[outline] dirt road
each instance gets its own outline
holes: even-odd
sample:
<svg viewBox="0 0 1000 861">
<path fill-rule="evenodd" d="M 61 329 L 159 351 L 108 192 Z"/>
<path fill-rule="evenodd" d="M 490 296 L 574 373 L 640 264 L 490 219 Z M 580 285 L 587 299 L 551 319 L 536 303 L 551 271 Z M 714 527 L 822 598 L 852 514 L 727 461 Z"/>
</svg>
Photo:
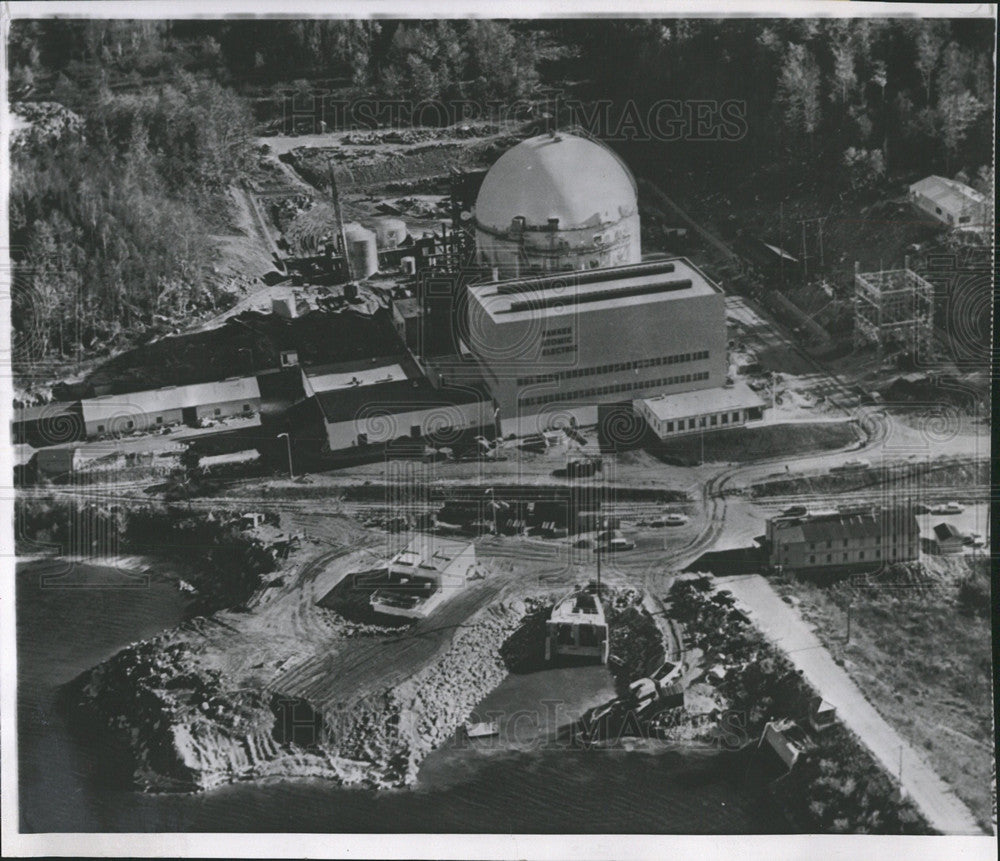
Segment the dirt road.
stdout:
<svg viewBox="0 0 1000 861">
<path fill-rule="evenodd" d="M 902 786 L 934 828 L 946 834 L 983 834 L 972 814 L 944 782 L 877 712 L 844 670 L 839 666 L 795 610 L 784 602 L 762 576 L 753 575 L 720 579 L 720 586 L 731 591 L 741 605 L 751 613 L 755 622 L 788 656 L 805 677 L 837 710 L 838 717 L 857 735 L 890 774 L 898 776 L 902 768 Z"/>
</svg>

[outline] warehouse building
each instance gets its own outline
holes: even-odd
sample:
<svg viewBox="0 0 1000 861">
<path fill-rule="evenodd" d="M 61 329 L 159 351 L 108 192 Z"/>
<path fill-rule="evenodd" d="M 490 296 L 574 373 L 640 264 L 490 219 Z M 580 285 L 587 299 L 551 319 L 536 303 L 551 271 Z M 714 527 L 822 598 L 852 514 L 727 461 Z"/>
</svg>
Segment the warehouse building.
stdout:
<svg viewBox="0 0 1000 861">
<path fill-rule="evenodd" d="M 37 448 L 82 440 L 84 436 L 83 418 L 79 402 L 53 402 L 42 406 L 14 407 L 12 422 L 12 438 L 15 443 L 29 443 Z"/>
<path fill-rule="evenodd" d="M 255 376 L 186 386 L 170 386 L 157 389 L 85 399 L 80 402 L 85 433 L 88 438 L 144 431 L 157 427 L 180 423 L 195 425 L 202 419 L 219 419 L 254 413 L 260 409 L 260 391 Z"/>
<path fill-rule="evenodd" d="M 770 564 L 798 571 L 832 570 L 839 568 L 857 568 L 876 569 L 888 564 L 915 561 L 920 556 L 920 528 L 912 509 L 905 507 L 880 509 L 866 507 L 860 509 L 814 513 L 801 516 L 780 516 L 767 521 L 766 538 Z"/>
<path fill-rule="evenodd" d="M 438 379 L 436 387 L 409 355 L 399 354 L 302 369 L 306 398 L 289 413 L 288 426 L 294 437 L 303 444 L 317 443 L 322 453 L 372 448 L 401 440 L 423 441 L 442 446 L 454 444 L 464 435 L 492 424 L 493 407 L 487 392 L 473 380 L 452 383 Z M 317 420 L 320 425 L 320 439 L 314 439 Z"/>
</svg>

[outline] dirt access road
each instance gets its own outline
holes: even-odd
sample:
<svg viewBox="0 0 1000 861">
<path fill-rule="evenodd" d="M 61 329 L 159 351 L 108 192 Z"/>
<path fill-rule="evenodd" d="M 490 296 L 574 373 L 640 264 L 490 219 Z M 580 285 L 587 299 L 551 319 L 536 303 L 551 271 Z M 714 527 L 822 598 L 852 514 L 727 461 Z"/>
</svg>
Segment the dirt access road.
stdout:
<svg viewBox="0 0 1000 861">
<path fill-rule="evenodd" d="M 836 662 L 796 611 L 784 603 L 762 576 L 751 575 L 718 579 L 720 587 L 731 591 L 738 603 L 748 610 L 761 630 L 778 645 L 805 677 L 837 710 L 838 717 L 857 735 L 890 774 L 897 775 L 902 767 L 902 786 L 934 828 L 945 834 L 983 834 L 972 814 L 945 783 L 878 713 L 843 669 Z"/>
</svg>

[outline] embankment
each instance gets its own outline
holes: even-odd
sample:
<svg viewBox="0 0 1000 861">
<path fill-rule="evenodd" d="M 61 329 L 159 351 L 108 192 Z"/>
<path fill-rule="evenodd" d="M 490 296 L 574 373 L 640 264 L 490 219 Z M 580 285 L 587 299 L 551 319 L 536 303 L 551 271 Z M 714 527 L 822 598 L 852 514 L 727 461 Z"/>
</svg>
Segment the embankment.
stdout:
<svg viewBox="0 0 1000 861">
<path fill-rule="evenodd" d="M 321 777 L 345 784 L 384 788 L 412 785 L 423 757 L 454 733 L 476 704 L 506 677 L 508 670 L 500 654 L 502 644 L 533 609 L 520 602 L 490 604 L 458 629 L 445 652 L 402 684 L 336 712 L 320 713 L 307 703 L 258 684 L 238 685 L 223 676 L 189 629 L 177 629 L 125 649 L 70 683 L 63 691 L 64 705 L 88 732 L 112 732 L 132 757 L 134 784 L 147 789 L 197 791 L 236 781 L 276 777 Z"/>
</svg>

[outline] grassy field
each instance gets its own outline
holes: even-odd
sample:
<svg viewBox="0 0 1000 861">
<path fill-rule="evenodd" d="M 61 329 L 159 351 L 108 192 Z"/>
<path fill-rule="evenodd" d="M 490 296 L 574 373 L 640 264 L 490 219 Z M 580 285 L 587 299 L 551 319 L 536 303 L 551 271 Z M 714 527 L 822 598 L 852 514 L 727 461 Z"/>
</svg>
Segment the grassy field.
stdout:
<svg viewBox="0 0 1000 861">
<path fill-rule="evenodd" d="M 963 486 L 970 487 L 989 485 L 990 463 L 986 459 L 971 463 L 939 463 L 932 466 L 924 462 L 894 465 L 889 468 L 876 468 L 818 475 L 799 476 L 766 481 L 754 484 L 752 488 L 753 496 L 759 498 L 797 494 L 824 493 L 852 493 L 871 488 L 891 487 L 893 483 L 909 482 L 909 486 L 917 486 L 922 488 Z"/>
<path fill-rule="evenodd" d="M 930 585 L 924 588 L 859 590 L 844 583 L 824 587 L 786 577 L 772 581 L 781 594 L 799 602 L 798 607 L 804 618 L 815 625 L 818 636 L 849 673 L 873 705 L 921 754 L 967 805 L 984 826 L 990 822 L 992 809 L 991 766 L 993 753 L 991 673 L 991 641 L 988 615 L 960 606 L 958 584 L 970 574 L 967 561 L 954 559 L 935 562 Z M 989 603 L 989 559 L 980 559 L 973 579 L 985 589 L 983 603 Z M 851 605 L 851 642 L 846 642 L 848 605 Z"/>
<path fill-rule="evenodd" d="M 701 457 L 704 444 L 704 462 L 740 462 L 782 455 L 789 456 L 806 452 L 835 450 L 846 446 L 857 440 L 857 433 L 849 424 L 828 422 L 763 425 L 758 427 L 717 430 L 705 434 L 703 441 L 699 434 L 693 433 L 682 438 L 665 442 L 650 442 L 649 453 L 672 462 L 698 463 Z"/>
</svg>

